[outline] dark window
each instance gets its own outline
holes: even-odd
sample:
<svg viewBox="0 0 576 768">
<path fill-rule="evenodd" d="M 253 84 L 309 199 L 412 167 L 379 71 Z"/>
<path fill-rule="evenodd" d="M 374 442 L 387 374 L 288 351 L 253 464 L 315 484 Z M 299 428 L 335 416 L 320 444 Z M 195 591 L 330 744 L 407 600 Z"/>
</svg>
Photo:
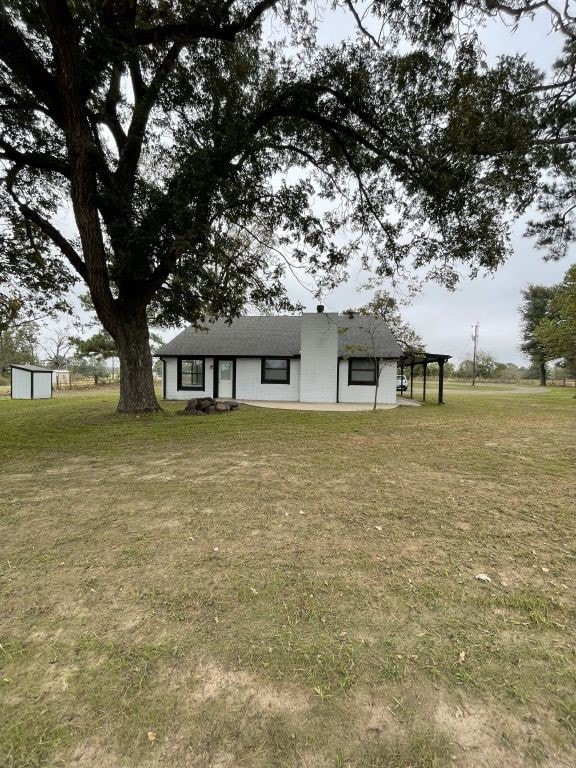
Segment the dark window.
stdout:
<svg viewBox="0 0 576 768">
<path fill-rule="evenodd" d="M 204 359 L 200 358 L 198 359 L 179 359 L 178 374 L 178 388 L 182 390 L 204 390 L 205 384 L 205 368 Z"/>
<path fill-rule="evenodd" d="M 348 385 L 376 385 L 376 366 L 373 360 L 366 358 L 356 358 L 354 359 L 349 359 L 348 380 Z"/>
<path fill-rule="evenodd" d="M 262 358 L 262 369 L 261 382 L 275 384 L 290 384 L 290 360 L 287 358 Z"/>
</svg>

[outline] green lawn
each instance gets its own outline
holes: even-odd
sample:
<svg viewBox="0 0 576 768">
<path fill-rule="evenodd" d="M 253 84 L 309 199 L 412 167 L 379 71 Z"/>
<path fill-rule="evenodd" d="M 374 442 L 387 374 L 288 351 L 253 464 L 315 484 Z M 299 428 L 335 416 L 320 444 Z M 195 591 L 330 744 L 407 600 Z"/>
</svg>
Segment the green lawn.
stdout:
<svg viewBox="0 0 576 768">
<path fill-rule="evenodd" d="M 444 768 L 570 767 L 576 764 L 576 553 L 575 532 L 576 402 L 573 390 L 475 391 L 447 388 L 447 405 L 361 413 L 311 413 L 242 408 L 236 413 L 199 418 L 176 415 L 176 403 L 154 418 L 126 419 L 114 415 L 114 393 L 62 397 L 49 401 L 0 401 L 0 767 L 8 768 L 45 766 L 243 768 Z"/>
</svg>

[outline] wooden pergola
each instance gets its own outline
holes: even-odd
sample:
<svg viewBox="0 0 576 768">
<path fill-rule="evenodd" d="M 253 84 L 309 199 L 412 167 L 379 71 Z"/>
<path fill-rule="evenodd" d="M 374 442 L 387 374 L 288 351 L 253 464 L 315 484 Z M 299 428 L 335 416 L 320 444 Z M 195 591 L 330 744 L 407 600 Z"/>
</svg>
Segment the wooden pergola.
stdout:
<svg viewBox="0 0 576 768">
<path fill-rule="evenodd" d="M 444 363 L 452 357 L 449 355 L 445 355 L 424 352 L 420 353 L 404 353 L 398 361 L 402 377 L 406 368 L 410 368 L 410 399 L 413 399 L 413 376 L 415 367 L 421 365 L 423 368 L 423 388 L 422 401 L 426 401 L 427 375 L 427 366 L 431 363 L 437 363 L 439 367 L 438 388 L 438 405 L 444 404 L 443 394 L 444 388 Z"/>
</svg>

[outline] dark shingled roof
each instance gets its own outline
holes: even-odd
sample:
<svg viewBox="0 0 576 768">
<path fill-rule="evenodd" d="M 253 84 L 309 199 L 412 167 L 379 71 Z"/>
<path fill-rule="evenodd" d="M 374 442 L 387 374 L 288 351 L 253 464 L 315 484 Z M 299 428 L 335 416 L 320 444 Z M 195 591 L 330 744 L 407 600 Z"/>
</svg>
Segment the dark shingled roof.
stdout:
<svg viewBox="0 0 576 768">
<path fill-rule="evenodd" d="M 207 325 L 206 331 L 189 327 L 157 351 L 155 356 L 282 356 L 291 357 L 300 355 L 300 340 L 301 316 L 248 316 L 235 319 L 229 326 L 223 319 Z M 402 350 L 383 321 L 378 318 L 359 316 L 350 317 L 327 314 L 326 318 L 336 323 L 339 330 L 338 352 L 340 356 L 359 357 L 373 354 L 372 347 L 379 357 L 396 359 L 401 356 Z"/>
<path fill-rule="evenodd" d="M 48 372 L 52 373 L 53 369 L 38 366 L 29 364 L 11 364 L 11 367 L 31 372 Z"/>
</svg>

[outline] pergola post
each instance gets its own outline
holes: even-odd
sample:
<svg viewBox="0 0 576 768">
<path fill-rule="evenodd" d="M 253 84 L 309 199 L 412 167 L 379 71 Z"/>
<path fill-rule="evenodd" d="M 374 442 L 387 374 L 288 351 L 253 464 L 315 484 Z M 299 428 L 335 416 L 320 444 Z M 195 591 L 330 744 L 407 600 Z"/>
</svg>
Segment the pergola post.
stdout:
<svg viewBox="0 0 576 768">
<path fill-rule="evenodd" d="M 438 404 L 444 404 L 443 397 L 444 373 L 444 359 L 440 359 L 438 362 L 439 368 L 439 372 L 438 395 Z"/>
<path fill-rule="evenodd" d="M 410 399 L 413 399 L 413 388 L 414 368 L 414 364 L 415 363 L 411 362 L 410 367 L 410 372 L 411 370 L 410 377 Z"/>
<path fill-rule="evenodd" d="M 424 403 L 426 400 L 426 390 L 427 368 L 427 363 L 425 360 L 423 363 L 423 392 L 422 399 Z"/>
</svg>

